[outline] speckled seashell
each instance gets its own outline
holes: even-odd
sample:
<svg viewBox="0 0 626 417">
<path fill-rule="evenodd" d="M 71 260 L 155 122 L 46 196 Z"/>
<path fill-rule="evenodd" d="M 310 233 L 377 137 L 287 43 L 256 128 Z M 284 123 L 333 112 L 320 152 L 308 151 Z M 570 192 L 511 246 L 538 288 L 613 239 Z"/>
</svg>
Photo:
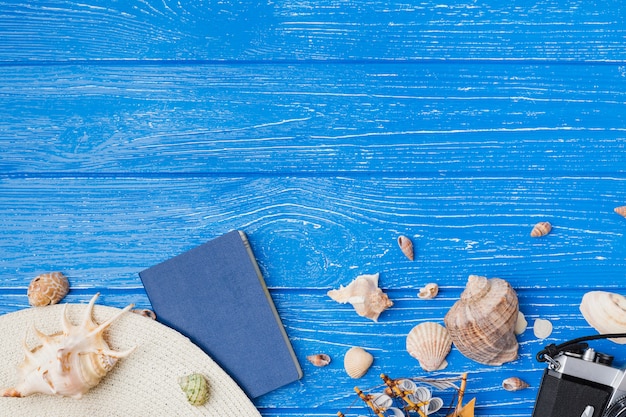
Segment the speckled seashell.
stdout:
<svg viewBox="0 0 626 417">
<path fill-rule="evenodd" d="M 346 287 L 341 286 L 339 289 L 328 291 L 327 295 L 334 300 L 340 303 L 351 303 L 358 315 L 368 318 L 376 322 L 382 312 L 394 304 L 383 291 L 378 287 L 379 273 L 370 275 L 361 275 L 356 278 Z"/>
<path fill-rule="evenodd" d="M 552 229 L 552 225 L 548 222 L 544 221 L 545 222 L 540 222 L 536 224 L 533 228 L 531 232 L 531 237 L 540 237 L 549 234 Z"/>
<path fill-rule="evenodd" d="M 197 373 L 191 374 L 178 378 L 178 382 L 186 397 L 189 403 L 195 406 L 200 406 L 206 403 L 208 399 L 209 390 L 208 383 L 204 375 Z"/>
<path fill-rule="evenodd" d="M 540 339 L 544 339 L 550 336 L 552 332 L 553 328 L 552 323 L 548 320 L 539 318 L 534 321 L 533 330 L 535 336 Z"/>
<path fill-rule="evenodd" d="M 346 353 L 344 357 L 344 367 L 347 374 L 352 378 L 357 379 L 364 376 L 373 363 L 373 355 L 372 355 L 361 347 L 351 347 Z"/>
<path fill-rule="evenodd" d="M 436 297 L 438 293 L 439 289 L 439 288 L 438 284 L 434 283 L 429 283 L 419 290 L 418 297 L 421 299 L 432 299 Z"/>
<path fill-rule="evenodd" d="M 43 306 L 56 304 L 62 300 L 67 294 L 69 291 L 69 283 L 65 275 L 60 272 L 52 272 L 39 275 L 32 280 L 28 288 L 27 293 L 29 304 L 33 306 Z"/>
<path fill-rule="evenodd" d="M 406 349 L 411 356 L 418 360 L 421 367 L 427 371 L 432 371 L 444 369 L 447 365 L 445 358 L 451 350 L 452 340 L 446 328 L 438 323 L 432 322 L 424 322 L 414 327 L 409 333 L 406 340 Z"/>
<path fill-rule="evenodd" d="M 588 323 L 601 334 L 626 333 L 626 297 L 619 294 L 603 291 L 592 291 L 584 294 L 580 306 L 580 310 Z M 626 338 L 621 338 L 617 339 L 609 339 L 620 344 L 626 344 Z"/>
<path fill-rule="evenodd" d="M 619 206 L 621 207 L 617 207 L 614 209 L 615 213 L 616 213 L 624 217 L 626 217 L 626 206 Z"/>
<path fill-rule="evenodd" d="M 156 320 L 156 316 L 155 312 L 149 309 L 132 309 L 131 312 L 153 320 Z"/>
<path fill-rule="evenodd" d="M 474 275 L 470 275 L 467 285 L 460 298 L 452 307 L 446 315 L 444 319 L 445 324 L 455 345 L 463 355 L 479 363 L 497 366 L 517 359 L 518 344 L 514 331 L 515 326 L 518 316 L 518 297 L 508 282 L 498 278 L 489 279 Z"/>
<path fill-rule="evenodd" d="M 518 391 L 529 387 L 529 384 L 524 381 L 518 377 L 510 377 L 503 380 L 502 385 L 503 388 L 508 391 Z"/>
<path fill-rule="evenodd" d="M 326 354 L 320 353 L 322 354 L 318 354 L 310 355 L 306 357 L 309 362 L 310 362 L 315 366 L 320 367 L 324 367 L 330 364 L 331 360 L 330 356 Z"/>
<path fill-rule="evenodd" d="M 35 328 L 35 334 L 42 344 L 30 350 L 24 340 L 25 356 L 24 360 L 18 367 L 18 382 L 14 387 L 0 391 L 0 396 L 23 397 L 38 393 L 43 394 L 79 398 L 96 385 L 111 371 L 118 360 L 131 354 L 135 348 L 121 352 L 110 349 L 104 338 L 104 333 L 112 323 L 133 307 L 132 303 L 106 321 L 98 325 L 92 318 L 93 307 L 99 294 L 95 294 L 90 301 L 81 322 L 77 325 L 71 323 L 66 314 L 66 304 L 61 319 L 62 331 L 51 335 L 44 334 Z"/>
<path fill-rule="evenodd" d="M 397 241 L 400 248 L 404 255 L 410 260 L 414 260 L 414 251 L 413 244 L 410 238 L 406 236 L 402 235 L 398 237 Z"/>
</svg>

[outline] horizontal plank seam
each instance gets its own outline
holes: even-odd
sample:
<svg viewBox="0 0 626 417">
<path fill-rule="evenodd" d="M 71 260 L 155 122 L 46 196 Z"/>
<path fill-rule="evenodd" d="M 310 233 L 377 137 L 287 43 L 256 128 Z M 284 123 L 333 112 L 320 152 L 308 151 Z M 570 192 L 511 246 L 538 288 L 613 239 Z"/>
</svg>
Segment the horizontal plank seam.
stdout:
<svg viewBox="0 0 626 417">
<path fill-rule="evenodd" d="M 428 58 L 390 59 L 386 58 L 378 59 L 304 59 L 248 60 L 226 59 L 222 60 L 184 59 L 79 59 L 59 60 L 0 60 L 0 67 L 27 67 L 50 66 L 231 66 L 235 65 L 264 66 L 289 65 L 360 65 L 437 64 L 450 64 L 467 65 L 468 63 L 485 65 L 489 64 L 518 65 L 534 65 L 538 64 L 557 65 L 626 65 L 626 59 L 595 59 L 583 60 L 574 58 L 570 59 L 564 58 L 516 58 L 494 57 L 492 58 Z"/>
</svg>

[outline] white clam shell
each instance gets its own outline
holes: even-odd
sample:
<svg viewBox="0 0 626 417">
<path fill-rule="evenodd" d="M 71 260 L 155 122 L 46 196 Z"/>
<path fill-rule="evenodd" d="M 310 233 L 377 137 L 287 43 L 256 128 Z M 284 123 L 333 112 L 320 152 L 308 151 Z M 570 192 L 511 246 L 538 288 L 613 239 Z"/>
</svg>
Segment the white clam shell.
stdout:
<svg viewBox="0 0 626 417">
<path fill-rule="evenodd" d="M 414 327 L 409 333 L 406 340 L 406 348 L 409 354 L 418 360 L 421 367 L 427 371 L 433 371 L 442 369 L 447 366 L 446 357 L 451 350 L 452 340 L 446 328 L 438 323 L 432 322 L 424 322 Z"/>
<path fill-rule="evenodd" d="M 603 291 L 591 291 L 584 295 L 580 305 L 580 310 L 588 323 L 601 334 L 622 333 L 626 333 L 626 297 L 619 294 Z M 610 339 L 618 344 L 626 344 L 626 338 Z"/>
<path fill-rule="evenodd" d="M 344 357 L 344 367 L 346 372 L 351 378 L 358 379 L 365 375 L 365 374 L 371 366 L 374 360 L 373 355 L 368 352 L 364 349 L 360 347 L 351 347 L 346 353 Z"/>
<path fill-rule="evenodd" d="M 524 314 L 522 312 L 518 312 L 518 317 L 516 321 L 514 329 L 514 333 L 517 335 L 521 335 L 527 329 L 528 323 L 526 319 Z"/>
<path fill-rule="evenodd" d="M 535 336 L 540 339 L 544 339 L 550 336 L 552 332 L 553 328 L 552 323 L 548 320 L 539 318 L 534 321 L 533 330 Z"/>
<path fill-rule="evenodd" d="M 354 308 L 358 315 L 368 318 L 376 322 L 382 312 L 394 304 L 383 291 L 378 287 L 379 273 L 373 274 L 360 275 L 356 278 L 346 287 L 341 286 L 339 289 L 327 291 L 327 295 L 334 300 L 340 303 L 350 303 Z"/>
</svg>

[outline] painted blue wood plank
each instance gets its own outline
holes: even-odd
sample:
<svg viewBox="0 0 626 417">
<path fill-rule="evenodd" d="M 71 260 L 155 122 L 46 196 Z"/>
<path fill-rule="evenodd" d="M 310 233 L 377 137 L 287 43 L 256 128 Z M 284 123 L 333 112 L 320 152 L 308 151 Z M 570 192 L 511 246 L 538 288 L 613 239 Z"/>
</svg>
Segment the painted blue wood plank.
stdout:
<svg viewBox="0 0 626 417">
<path fill-rule="evenodd" d="M 92 60 L 280 60 L 347 60 L 500 59 L 587 61 L 622 61 L 626 58 L 623 2 L 612 0 L 594 2 L 572 1 L 542 1 L 533 3 L 488 1 L 482 2 L 448 1 L 399 2 L 375 1 L 352 2 L 339 0 L 255 2 L 129 1 L 92 0 L 88 2 L 49 0 L 35 3 L 8 1 L 0 2 L 0 44 L 10 46 L 0 49 L 0 61 L 14 62 Z"/>
<path fill-rule="evenodd" d="M 367 65 L 314 64 L 310 65 L 176 65 L 64 66 L 0 67 L 0 140 L 4 148 L 0 155 L 0 168 L 3 172 L 32 173 L 44 171 L 99 172 L 298 173 L 377 172 L 397 173 L 523 175 L 527 172 L 623 174 L 626 168 L 626 121 L 623 115 L 626 81 L 624 69 L 618 65 L 524 65 L 440 64 L 419 65 L 403 64 Z"/>
<path fill-rule="evenodd" d="M 185 177 L 1 178 L 0 183 L 0 242 L 2 287 L 25 288 L 30 278 L 48 270 L 64 270 L 80 287 L 141 288 L 137 272 L 235 228 L 247 230 L 270 288 L 331 288 L 350 281 L 359 273 L 380 272 L 383 287 L 417 289 L 426 282 L 440 281 L 453 288 L 460 288 L 469 274 L 503 277 L 524 288 L 554 286 L 587 288 L 592 286 L 615 287 L 623 286 L 626 220 L 612 211 L 626 202 L 623 177 L 539 177 L 535 178 L 463 177 L 270 177 Z M 413 238 L 418 260 L 411 263 L 399 252 L 395 240 L 400 233 Z M 530 238 L 530 230 L 535 223 L 546 220 L 553 224 L 553 232 L 543 239 Z"/>
</svg>

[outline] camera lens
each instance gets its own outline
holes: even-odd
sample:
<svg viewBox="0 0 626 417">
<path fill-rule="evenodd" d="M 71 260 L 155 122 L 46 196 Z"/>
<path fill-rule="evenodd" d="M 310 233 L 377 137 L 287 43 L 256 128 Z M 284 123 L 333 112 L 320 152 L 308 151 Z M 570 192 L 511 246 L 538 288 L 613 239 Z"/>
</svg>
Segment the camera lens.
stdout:
<svg viewBox="0 0 626 417">
<path fill-rule="evenodd" d="M 602 353 L 596 353 L 595 362 L 605 365 L 609 366 L 613 363 L 614 356 Z"/>
</svg>

